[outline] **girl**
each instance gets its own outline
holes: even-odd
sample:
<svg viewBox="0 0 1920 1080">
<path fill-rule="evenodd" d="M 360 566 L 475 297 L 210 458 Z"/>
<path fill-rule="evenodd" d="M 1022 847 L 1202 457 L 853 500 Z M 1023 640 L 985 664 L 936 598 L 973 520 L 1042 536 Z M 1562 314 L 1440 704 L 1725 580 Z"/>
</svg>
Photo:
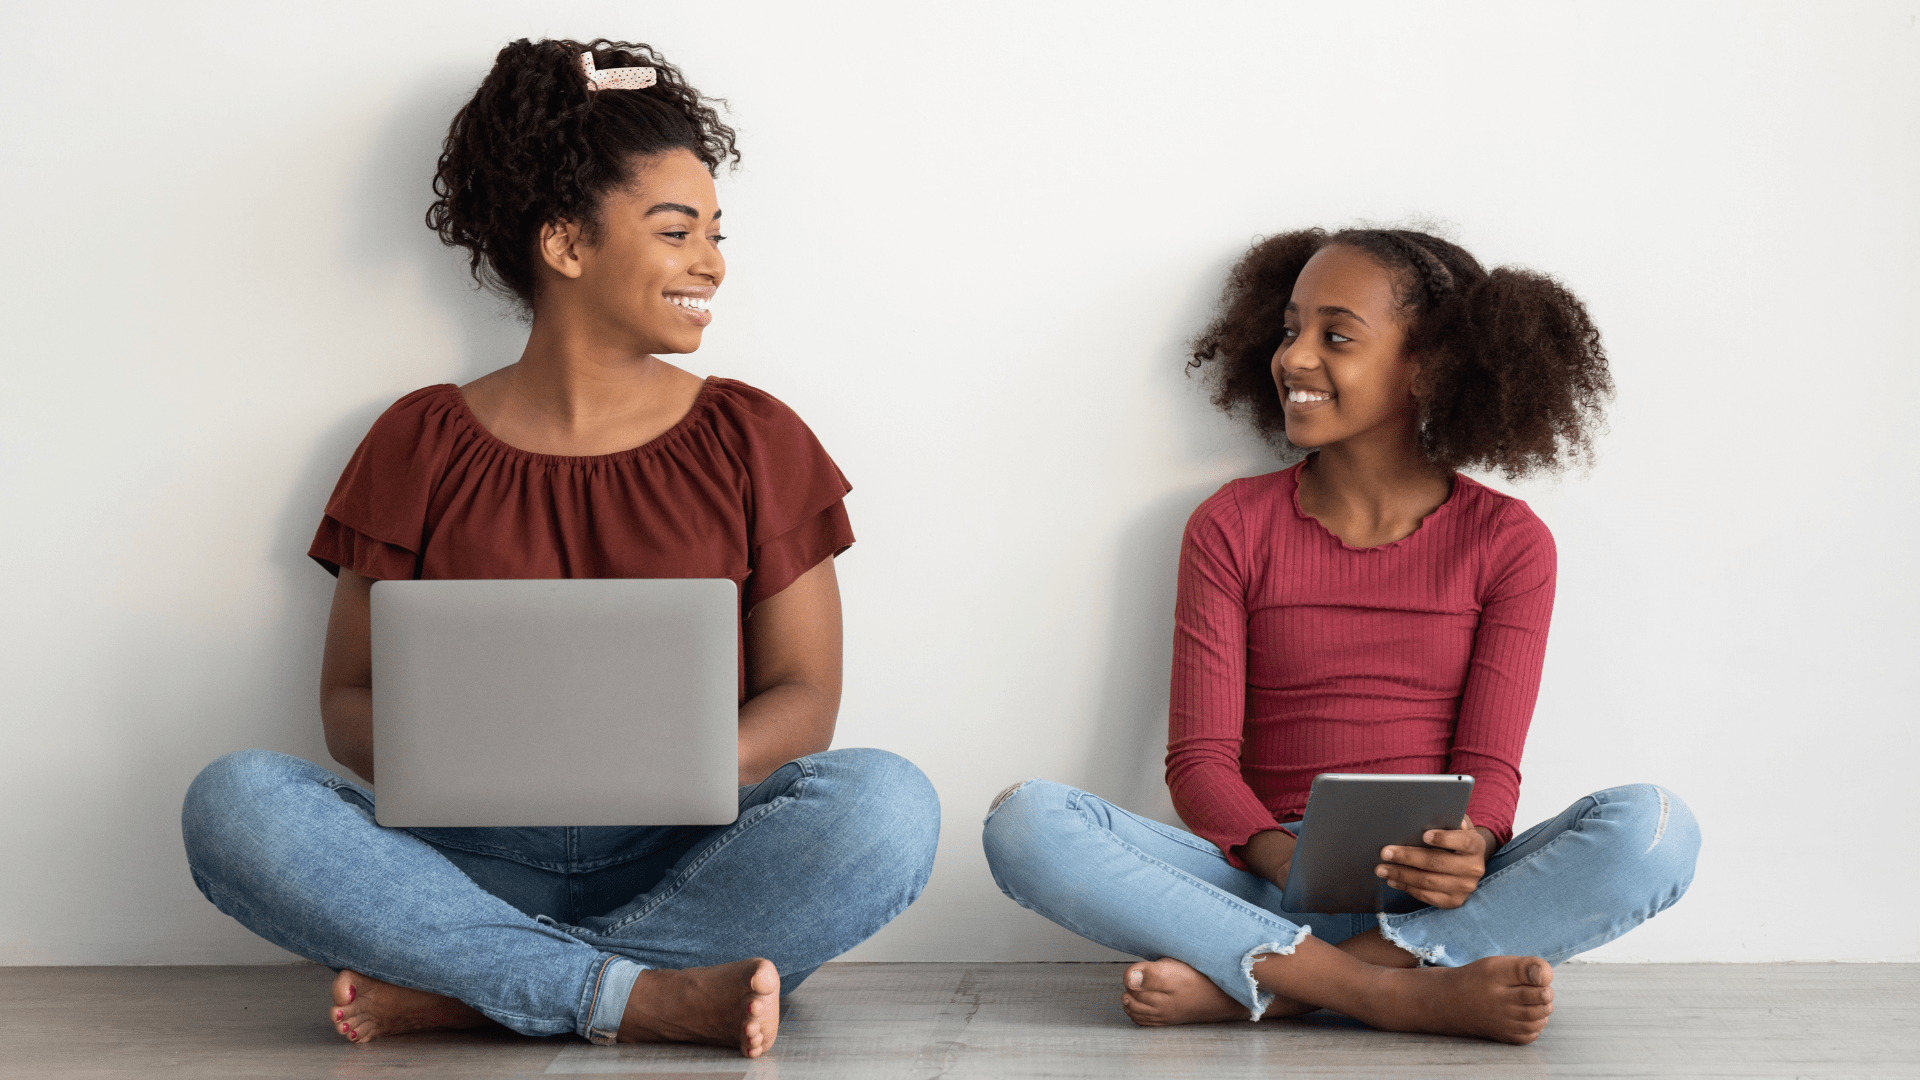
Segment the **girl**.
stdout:
<svg viewBox="0 0 1920 1080">
<path fill-rule="evenodd" d="M 1489 272 L 1459 246 L 1416 231 L 1306 229 L 1260 242 L 1232 273 L 1218 318 L 1194 344 L 1194 365 L 1212 365 L 1218 406 L 1247 411 L 1264 434 L 1312 454 L 1286 471 L 1230 482 L 1195 511 L 1184 535 L 1179 575 L 1167 780 L 1189 834 L 1133 815 L 1084 792 L 1038 779 L 1009 789 L 991 807 L 983 841 L 997 881 L 1010 898 L 1095 941 L 1148 959 L 1125 971 L 1122 1005 L 1136 1023 L 1150 1026 L 1339 1010 L 1377 1027 L 1532 1042 L 1552 1012 L 1552 965 L 1618 936 L 1676 901 L 1690 884 L 1699 839 L 1694 819 L 1673 793 L 1647 784 L 1614 788 L 1581 798 L 1556 818 L 1512 836 L 1521 754 L 1537 690 L 1554 590 L 1554 542 L 1525 504 L 1456 473 L 1461 467 L 1497 468 L 1514 478 L 1591 458 L 1591 436 L 1612 387 L 1598 335 L 1579 301 L 1549 278 L 1505 267 Z M 1291 914 L 1279 904 L 1312 778 L 1320 772 L 1469 773 L 1477 780 L 1462 829 L 1427 832 L 1424 848 L 1385 847 L 1375 874 L 1431 906 L 1404 915 Z"/>
<path fill-rule="evenodd" d="M 519 301 L 532 323 L 521 360 L 464 386 L 435 385 L 404 396 L 372 426 L 329 501 L 310 555 L 338 576 L 321 675 L 326 745 L 338 761 L 372 784 L 369 588 L 373 580 L 417 578 L 728 577 L 740 585 L 743 664 L 739 728 L 740 819 L 730 827 L 384 829 L 373 821 L 374 792 L 299 759 L 259 750 L 228 755 L 206 768 L 188 791 L 183 822 L 193 878 L 212 902 L 273 943 L 338 969 L 328 1021 L 353 1042 L 410 1030 L 498 1023 L 528 1035 L 574 1032 L 597 1042 L 684 1039 L 763 1054 L 777 1034 L 779 996 L 892 919 L 917 897 L 928 876 L 938 831 L 938 800 L 914 765 L 879 750 L 830 750 L 841 682 L 841 621 L 833 558 L 851 544 L 843 477 L 800 418 L 768 394 L 733 380 L 697 377 L 657 357 L 696 350 L 725 272 L 713 175 L 735 152 L 733 132 L 676 69 L 644 44 L 519 40 L 506 47 L 447 135 L 428 221 L 446 243 L 467 249 L 475 277 Z"/>
</svg>

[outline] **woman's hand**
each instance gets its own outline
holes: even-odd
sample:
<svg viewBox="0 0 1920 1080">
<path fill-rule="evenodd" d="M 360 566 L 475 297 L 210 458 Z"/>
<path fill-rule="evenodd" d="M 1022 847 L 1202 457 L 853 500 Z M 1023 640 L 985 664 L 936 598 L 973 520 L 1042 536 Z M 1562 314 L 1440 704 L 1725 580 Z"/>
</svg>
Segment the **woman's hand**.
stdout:
<svg viewBox="0 0 1920 1080">
<path fill-rule="evenodd" d="M 1430 830 L 1422 836 L 1429 848 L 1390 846 L 1381 849 L 1382 862 L 1374 872 L 1389 884 L 1432 906 L 1449 909 L 1461 906 L 1476 889 L 1485 872 L 1485 857 L 1496 848 L 1491 830 L 1474 827 L 1469 819 L 1463 819 L 1462 828 L 1457 830 Z"/>
</svg>

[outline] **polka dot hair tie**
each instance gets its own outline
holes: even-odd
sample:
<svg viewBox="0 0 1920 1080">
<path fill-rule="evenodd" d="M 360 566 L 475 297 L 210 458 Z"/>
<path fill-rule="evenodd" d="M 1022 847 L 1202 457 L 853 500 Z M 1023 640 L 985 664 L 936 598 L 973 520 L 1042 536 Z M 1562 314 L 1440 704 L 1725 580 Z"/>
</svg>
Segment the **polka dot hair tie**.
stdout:
<svg viewBox="0 0 1920 1080">
<path fill-rule="evenodd" d="M 656 85 L 656 69 L 650 66 L 613 69 L 602 71 L 596 70 L 592 52 L 588 51 L 580 55 L 581 67 L 590 84 L 591 89 L 642 89 Z"/>
</svg>

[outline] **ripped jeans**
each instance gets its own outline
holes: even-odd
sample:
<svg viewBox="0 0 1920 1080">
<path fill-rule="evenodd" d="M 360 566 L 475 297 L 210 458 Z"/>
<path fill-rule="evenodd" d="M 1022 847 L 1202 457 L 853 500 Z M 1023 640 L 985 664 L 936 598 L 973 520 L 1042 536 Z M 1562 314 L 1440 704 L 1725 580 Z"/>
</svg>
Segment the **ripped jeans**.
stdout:
<svg viewBox="0 0 1920 1080">
<path fill-rule="evenodd" d="M 1257 956 L 1289 954 L 1310 934 L 1332 945 L 1373 928 L 1429 965 L 1458 966 L 1494 955 L 1536 955 L 1556 964 L 1617 937 L 1676 902 L 1691 883 L 1700 840 L 1698 825 L 1685 804 L 1667 790 L 1646 784 L 1612 788 L 1581 798 L 1556 817 L 1519 834 L 1489 858 L 1479 889 L 1458 909 L 1427 907 L 1401 915 L 1292 913 L 1281 910 L 1281 889 L 1257 874 L 1232 867 L 1214 844 L 1187 832 L 1140 817 L 1078 789 L 1036 779 L 1001 796 L 985 821 L 983 843 L 995 880 L 1008 897 L 1079 935 L 1122 952 L 1150 959 L 1174 957 L 1203 973 L 1259 1020 L 1273 997 L 1256 985 L 1251 970 Z"/>
<path fill-rule="evenodd" d="M 884 750 L 843 748 L 790 761 L 758 784 L 740 789 L 739 819 L 726 826 L 398 829 L 376 824 L 371 792 L 305 760 L 261 749 L 228 754 L 204 769 L 187 793 L 182 826 L 192 878 L 214 905 L 275 945 L 336 969 L 348 968 L 387 982 L 457 998 L 510 1029 L 528 1035 L 576 1033 L 601 1044 L 614 1041 L 629 995 L 643 969 L 707 966 L 758 956 L 776 963 L 784 996 L 823 963 L 872 935 L 915 900 L 929 876 L 939 829 L 939 802 L 930 782 L 913 764 Z"/>
</svg>

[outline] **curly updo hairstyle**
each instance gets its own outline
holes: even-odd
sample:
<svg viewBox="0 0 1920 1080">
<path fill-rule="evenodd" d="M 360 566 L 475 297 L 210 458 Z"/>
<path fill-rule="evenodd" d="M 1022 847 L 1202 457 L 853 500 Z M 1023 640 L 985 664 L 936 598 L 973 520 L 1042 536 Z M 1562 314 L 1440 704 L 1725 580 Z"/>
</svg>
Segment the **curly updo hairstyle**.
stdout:
<svg viewBox="0 0 1920 1080">
<path fill-rule="evenodd" d="M 1230 273 L 1215 319 L 1191 344 L 1190 368 L 1207 368 L 1215 406 L 1250 418 L 1262 435 L 1284 451 L 1298 451 L 1285 437 L 1283 404 L 1270 367 L 1282 339 L 1286 306 L 1301 270 L 1314 254 L 1332 244 L 1346 245 L 1367 255 L 1393 276 L 1409 352 L 1420 364 L 1414 387 L 1421 444 L 1428 459 L 1441 468 L 1499 470 L 1510 479 L 1592 463 L 1594 438 L 1614 388 L 1599 334 L 1580 299 L 1549 276 L 1509 266 L 1488 271 L 1462 247 L 1423 232 L 1398 229 L 1349 229 L 1331 232 L 1316 228 L 1272 236 L 1256 243 Z"/>
<path fill-rule="evenodd" d="M 443 145 L 426 221 L 446 245 L 466 248 L 475 280 L 512 298 L 531 311 L 535 288 L 535 243 L 541 226 L 565 219 L 581 222 L 590 241 L 600 225 L 599 206 L 605 194 L 628 183 L 640 161 L 677 149 L 693 152 L 714 175 L 724 161 L 739 162 L 734 130 L 722 122 L 714 104 L 687 83 L 680 71 L 645 44 L 597 39 L 587 44 L 564 39 L 535 42 L 520 38 L 503 48 L 472 99 L 456 115 Z M 642 66 L 655 68 L 655 85 L 642 89 L 593 89 L 582 68 L 579 55 L 590 50 L 597 70 Z"/>
</svg>

